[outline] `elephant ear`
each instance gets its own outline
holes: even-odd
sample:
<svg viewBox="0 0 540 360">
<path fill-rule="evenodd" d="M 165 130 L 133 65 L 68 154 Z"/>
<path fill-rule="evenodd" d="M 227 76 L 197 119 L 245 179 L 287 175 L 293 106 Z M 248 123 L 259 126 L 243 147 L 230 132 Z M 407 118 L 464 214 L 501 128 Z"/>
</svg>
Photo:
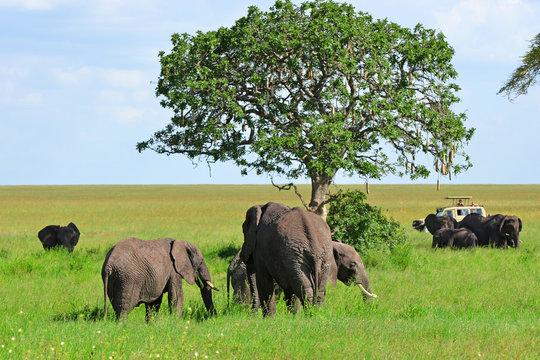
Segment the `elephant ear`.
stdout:
<svg viewBox="0 0 540 360">
<path fill-rule="evenodd" d="M 337 249 L 334 241 L 332 241 L 333 248 L 333 252 L 332 259 L 330 266 L 330 270 L 328 276 L 328 281 L 332 286 L 336 287 L 337 285 L 338 266 L 337 263 L 339 259 L 339 253 Z"/>
<path fill-rule="evenodd" d="M 522 222 L 520 218 L 518 217 L 517 219 L 519 223 L 519 232 L 523 231 L 522 230 Z"/>
<path fill-rule="evenodd" d="M 250 208 L 246 213 L 246 217 L 244 222 L 242 226 L 244 235 L 244 242 L 242 247 L 240 256 L 243 262 L 248 263 L 248 259 L 250 258 L 253 253 L 256 244 L 257 230 L 260 219 L 262 215 L 262 210 L 261 206 L 257 205 Z"/>
<path fill-rule="evenodd" d="M 188 253 L 188 243 L 184 241 L 178 240 L 173 240 L 171 246 L 171 258 L 175 271 L 185 280 L 192 286 L 195 282 L 196 275 L 195 268 Z"/>
</svg>

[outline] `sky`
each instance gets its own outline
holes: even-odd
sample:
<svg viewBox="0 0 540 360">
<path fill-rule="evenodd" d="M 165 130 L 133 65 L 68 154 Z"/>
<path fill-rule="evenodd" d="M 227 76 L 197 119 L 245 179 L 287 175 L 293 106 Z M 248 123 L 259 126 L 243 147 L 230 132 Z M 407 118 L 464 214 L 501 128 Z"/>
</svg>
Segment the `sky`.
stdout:
<svg viewBox="0 0 540 360">
<path fill-rule="evenodd" d="M 210 169 L 204 162 L 195 165 L 183 155 L 159 155 L 149 150 L 139 153 L 135 147 L 137 142 L 147 140 L 170 121 L 171 111 L 160 107 L 155 88 L 160 69 L 158 52 L 171 50 L 171 34 L 215 30 L 222 26 L 229 27 L 246 13 L 251 4 L 266 11 L 274 4 L 274 0 L 188 0 L 173 1 L 127 0 L 0 0 L 0 185 L 131 184 L 269 184 L 270 176 L 251 173 L 244 177 L 233 163 L 214 164 Z M 533 38 L 540 30 L 540 0 L 348 0 L 357 10 L 369 13 L 375 18 L 384 18 L 410 28 L 418 23 L 443 33 L 455 51 L 453 63 L 459 75 L 456 81 L 461 88 L 459 95 L 462 101 L 453 110 L 467 113 L 466 127 L 476 127 L 476 133 L 466 149 L 474 166 L 450 180 L 441 176 L 441 184 L 540 184 L 540 85 L 529 89 L 529 93 L 511 101 L 496 92 L 520 63 L 520 58 L 526 53 Z M 434 172 L 429 178 L 417 180 L 388 176 L 379 181 L 369 180 L 375 184 L 436 184 L 437 176 Z M 364 183 L 365 179 L 338 173 L 335 184 Z M 307 183 L 307 179 L 297 179 L 295 183 Z M 291 180 L 276 178 L 279 183 Z"/>
</svg>

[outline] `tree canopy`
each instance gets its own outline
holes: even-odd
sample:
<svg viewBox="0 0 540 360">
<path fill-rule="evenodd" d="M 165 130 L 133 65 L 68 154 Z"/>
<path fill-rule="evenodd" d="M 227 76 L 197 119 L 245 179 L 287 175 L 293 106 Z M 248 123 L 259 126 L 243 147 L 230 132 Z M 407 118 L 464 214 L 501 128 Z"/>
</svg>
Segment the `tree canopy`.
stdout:
<svg viewBox="0 0 540 360">
<path fill-rule="evenodd" d="M 352 5 L 324 0 L 307 1 L 299 5 L 279 0 L 267 12 L 254 6 L 230 28 L 222 27 L 215 31 L 173 34 L 171 53 L 160 52 L 161 71 L 156 90 L 162 106 L 173 110 L 172 121 L 148 140 L 136 144 L 139 151 L 150 149 L 163 154 L 184 154 L 194 161 L 234 161 L 245 175 L 249 171 L 283 175 L 291 179 L 310 178 L 313 185 L 309 209 L 324 214 L 324 204 L 329 187 L 338 171 L 362 177 L 379 179 L 387 174 L 409 175 L 412 179 L 427 177 L 433 164 L 444 176 L 467 169 L 471 164 L 463 149 L 475 131 L 464 126 L 465 114 L 453 112 L 452 106 L 458 102 L 459 86 L 451 81 L 458 76 L 451 62 L 454 52 L 442 33 L 417 25 L 412 30 L 386 20 L 375 20 L 369 14 L 355 11 Z M 420 152 L 431 156 L 427 164 L 421 164 L 415 155 Z"/>
<path fill-rule="evenodd" d="M 529 87 L 538 83 L 540 75 L 540 33 L 531 40 L 531 44 L 529 50 L 522 58 L 522 63 L 519 67 L 515 69 L 510 78 L 506 81 L 501 89 L 499 89 L 498 94 L 505 93 L 510 100 L 513 93 L 517 96 L 527 94 Z"/>
</svg>

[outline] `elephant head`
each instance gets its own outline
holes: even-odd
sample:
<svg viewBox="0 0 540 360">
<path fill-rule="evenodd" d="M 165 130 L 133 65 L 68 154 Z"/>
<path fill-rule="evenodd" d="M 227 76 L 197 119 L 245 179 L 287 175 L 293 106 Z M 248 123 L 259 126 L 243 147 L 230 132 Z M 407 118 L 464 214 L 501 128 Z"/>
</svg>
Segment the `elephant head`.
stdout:
<svg viewBox="0 0 540 360">
<path fill-rule="evenodd" d="M 62 247 L 66 248 L 71 253 L 78 242 L 80 235 L 79 231 L 75 224 L 69 223 L 67 226 L 49 225 L 39 231 L 38 236 L 42 244 L 43 248 L 47 250 L 56 247 Z"/>
<path fill-rule="evenodd" d="M 347 244 L 334 241 L 332 241 L 334 262 L 331 265 L 329 280 L 332 285 L 336 286 L 337 279 L 349 286 L 349 285 L 353 284 L 357 285 L 362 292 L 364 301 L 378 296 L 370 292 L 371 286 L 362 259 L 353 247 Z"/>
<path fill-rule="evenodd" d="M 171 258 L 175 271 L 185 280 L 191 285 L 196 283 L 200 290 L 203 301 L 208 312 L 213 315 L 216 313 L 213 303 L 211 290 L 219 291 L 212 283 L 210 273 L 200 250 L 193 244 L 184 241 L 174 240 L 171 245 Z"/>
<path fill-rule="evenodd" d="M 441 248 L 445 247 L 452 246 L 451 241 L 451 240 L 453 236 L 453 229 L 450 229 L 446 228 L 444 229 L 440 229 L 436 231 L 433 235 L 433 237 L 432 248 L 435 249 L 440 247 Z"/>
<path fill-rule="evenodd" d="M 499 241 L 496 242 L 496 245 L 505 247 L 508 246 L 516 248 L 519 247 L 519 233 L 522 229 L 522 223 L 520 218 L 515 216 L 504 216 L 501 220 L 498 229 L 498 233 Z"/>
</svg>

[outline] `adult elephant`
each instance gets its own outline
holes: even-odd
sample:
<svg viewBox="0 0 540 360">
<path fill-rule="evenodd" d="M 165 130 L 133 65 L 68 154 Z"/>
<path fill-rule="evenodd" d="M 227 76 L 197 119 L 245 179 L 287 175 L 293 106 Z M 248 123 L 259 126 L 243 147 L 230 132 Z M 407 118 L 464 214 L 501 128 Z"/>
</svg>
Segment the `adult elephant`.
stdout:
<svg viewBox="0 0 540 360">
<path fill-rule="evenodd" d="M 181 317 L 183 302 L 182 278 L 192 285 L 196 283 L 200 289 L 201 295 L 207 311 L 211 314 L 216 314 L 211 291 L 218 289 L 212 284 L 210 274 L 201 252 L 195 245 L 182 240 L 166 238 L 145 241 L 135 238 L 126 238 L 115 245 L 107 255 L 102 268 L 102 278 L 104 285 L 105 315 L 107 319 L 107 295 L 118 318 L 126 317 L 133 308 L 144 303 L 146 308 L 146 321 L 150 319 L 151 315 L 158 312 L 161 304 L 163 294 L 168 293 L 169 311 L 176 310 Z"/>
<path fill-rule="evenodd" d="M 349 286 L 354 284 L 361 290 L 365 301 L 378 296 L 370 292 L 371 288 L 364 264 L 360 256 L 352 246 L 340 242 L 332 241 L 333 255 L 328 280 L 332 286 L 336 286 L 338 280 Z M 243 304 L 252 304 L 254 309 L 258 309 L 259 305 L 259 299 L 256 286 L 252 286 L 256 283 L 256 274 L 252 273 L 251 277 L 248 277 L 248 272 L 245 264 L 240 260 L 240 251 L 233 259 L 230 264 L 227 273 L 227 291 L 229 299 L 229 280 L 233 289 L 233 298 Z M 281 289 L 278 289 L 277 294 L 279 294 Z"/>
<path fill-rule="evenodd" d="M 522 229 L 522 222 L 520 218 L 516 216 L 509 216 L 500 214 L 483 217 L 481 214 L 469 214 L 460 222 L 460 226 L 469 229 L 474 232 L 478 239 L 479 246 L 485 246 L 489 245 L 493 247 L 507 248 L 508 246 L 516 248 L 520 246 L 519 233 Z"/>
<path fill-rule="evenodd" d="M 436 249 L 437 248 L 449 247 L 452 248 L 467 248 L 474 247 L 478 246 L 478 240 L 475 234 L 470 230 L 466 228 L 452 229 L 446 229 L 439 229 L 433 236 L 432 248 Z"/>
<path fill-rule="evenodd" d="M 38 232 L 38 237 L 41 242 L 44 249 L 48 250 L 55 247 L 62 247 L 66 248 L 71 253 L 77 244 L 79 240 L 80 234 L 79 230 L 74 223 L 70 222 L 67 226 L 53 225 L 48 225 Z"/>
<path fill-rule="evenodd" d="M 458 223 L 457 220 L 450 216 L 446 215 L 438 216 L 434 214 L 430 214 L 424 219 L 425 225 L 429 232 L 433 235 L 437 231 L 441 229 L 447 229 L 445 228 L 453 229 L 458 227 Z"/>
<path fill-rule="evenodd" d="M 243 225 L 244 241 L 241 251 L 240 258 L 248 267 L 253 263 L 256 276 L 256 284 L 264 316 L 275 314 L 274 281 L 283 289 L 285 301 L 291 311 L 294 307 L 294 295 L 299 299 L 304 307 L 308 304 L 322 304 L 325 299 L 327 281 L 330 270 L 332 255 L 331 232 L 325 221 L 319 216 L 300 208 L 290 208 L 282 204 L 270 202 L 265 205 L 257 205 L 248 209 Z"/>
</svg>

